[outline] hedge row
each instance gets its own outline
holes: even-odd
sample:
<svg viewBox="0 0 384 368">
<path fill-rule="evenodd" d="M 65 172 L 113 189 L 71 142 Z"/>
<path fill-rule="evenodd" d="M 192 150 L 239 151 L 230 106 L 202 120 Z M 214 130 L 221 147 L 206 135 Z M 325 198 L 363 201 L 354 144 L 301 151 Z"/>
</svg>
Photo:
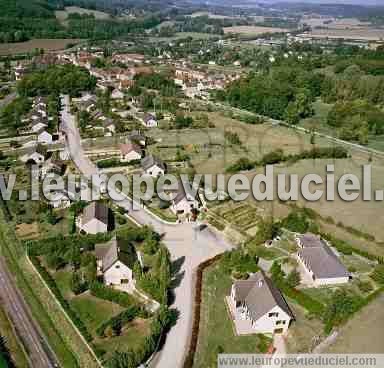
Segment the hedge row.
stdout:
<svg viewBox="0 0 384 368">
<path fill-rule="evenodd" d="M 103 337 L 106 329 L 110 326 L 113 326 L 116 322 L 120 322 L 122 326 L 133 320 L 135 318 L 139 316 L 143 317 L 148 317 L 148 314 L 143 309 L 136 306 L 130 306 L 129 308 L 123 311 L 117 315 L 112 317 L 108 320 L 102 323 L 96 330 L 97 335 L 101 337 Z"/>
<path fill-rule="evenodd" d="M 31 256 L 38 256 L 47 254 L 52 253 L 53 250 L 60 250 L 62 249 L 67 250 L 70 245 L 76 245 L 80 250 L 80 248 L 86 251 L 90 251 L 94 250 L 94 246 L 98 243 L 102 243 L 108 241 L 111 237 L 111 233 L 100 233 L 95 235 L 89 234 L 87 235 L 73 234 L 66 236 L 60 234 L 54 237 L 51 237 L 39 240 L 31 240 L 24 243 L 28 251 Z"/>
<path fill-rule="evenodd" d="M 98 298 L 113 302 L 125 308 L 134 307 L 132 306 L 137 306 L 137 302 L 135 298 L 129 294 L 112 288 L 105 285 L 99 282 L 95 281 L 90 284 L 90 291 L 92 295 Z"/>
<path fill-rule="evenodd" d="M 294 300 L 300 305 L 304 308 L 310 313 L 316 316 L 321 317 L 323 317 L 322 316 L 324 312 L 324 305 L 306 294 L 297 289 L 288 287 L 289 286 L 284 286 L 281 291 L 288 297 Z"/>
<path fill-rule="evenodd" d="M 82 321 L 78 316 L 76 312 L 70 307 L 69 303 L 65 300 L 60 291 L 55 281 L 49 273 L 45 268 L 40 262 L 38 258 L 34 256 L 30 256 L 30 259 L 33 264 L 46 283 L 70 318 L 75 325 L 86 340 L 86 341 L 91 342 L 93 338 Z"/>
<path fill-rule="evenodd" d="M 361 249 L 352 246 L 348 243 L 340 239 L 333 237 L 331 234 L 327 233 L 323 233 L 321 234 L 320 234 L 323 238 L 329 241 L 332 245 L 334 247 L 341 253 L 345 255 L 351 255 L 355 253 L 359 255 L 372 261 L 378 261 L 379 263 L 383 263 L 384 261 L 383 257 L 375 255 Z"/>
<path fill-rule="evenodd" d="M 203 273 L 206 268 L 210 266 L 214 263 L 221 259 L 222 254 L 220 254 L 200 264 L 197 269 L 196 276 L 196 284 L 194 301 L 193 322 L 192 327 L 191 340 L 187 355 L 184 364 L 183 368 L 192 368 L 197 347 L 199 331 L 200 321 L 201 308 L 202 294 L 202 287 Z"/>
</svg>

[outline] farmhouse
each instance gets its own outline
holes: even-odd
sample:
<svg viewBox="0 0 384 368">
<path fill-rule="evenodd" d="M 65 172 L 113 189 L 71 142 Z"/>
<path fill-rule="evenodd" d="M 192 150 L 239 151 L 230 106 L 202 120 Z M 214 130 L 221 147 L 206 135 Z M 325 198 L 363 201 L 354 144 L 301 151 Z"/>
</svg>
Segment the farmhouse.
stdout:
<svg viewBox="0 0 384 368">
<path fill-rule="evenodd" d="M 134 246 L 130 243 L 114 237 L 112 240 L 104 244 L 98 244 L 95 248 L 97 263 L 97 268 L 98 274 L 103 276 L 104 283 L 107 285 L 124 285 L 134 287 L 133 267 L 138 258 Z"/>
<path fill-rule="evenodd" d="M 123 162 L 128 162 L 136 160 L 140 160 L 142 157 L 142 152 L 141 147 L 136 144 L 132 143 L 128 143 L 126 144 L 121 144 L 120 147 L 121 154 L 120 157 L 120 161 Z"/>
<path fill-rule="evenodd" d="M 141 161 L 141 165 L 143 169 L 146 174 L 155 177 L 157 177 L 165 174 L 166 168 L 165 163 L 161 160 L 151 155 L 144 157 Z"/>
<path fill-rule="evenodd" d="M 293 314 L 284 298 L 280 292 L 273 284 L 271 280 L 265 275 L 263 271 L 259 271 L 246 280 L 240 280 L 233 283 L 231 290 L 231 295 L 227 297 L 227 302 L 230 310 L 231 316 L 234 322 L 237 334 L 268 333 L 286 333 L 291 322 L 294 318 Z"/>
<path fill-rule="evenodd" d="M 99 202 L 91 202 L 88 206 L 84 208 L 83 213 L 77 220 L 77 225 L 80 230 L 88 234 L 94 234 L 107 232 L 109 230 L 111 223 L 109 219 L 109 210 L 106 206 Z"/>
<path fill-rule="evenodd" d="M 297 257 L 300 262 L 313 281 L 316 286 L 322 285 L 347 283 L 350 278 L 350 274 L 335 254 L 323 239 L 313 234 L 308 233 L 297 238 L 297 243 L 301 249 L 298 252 Z"/>
</svg>

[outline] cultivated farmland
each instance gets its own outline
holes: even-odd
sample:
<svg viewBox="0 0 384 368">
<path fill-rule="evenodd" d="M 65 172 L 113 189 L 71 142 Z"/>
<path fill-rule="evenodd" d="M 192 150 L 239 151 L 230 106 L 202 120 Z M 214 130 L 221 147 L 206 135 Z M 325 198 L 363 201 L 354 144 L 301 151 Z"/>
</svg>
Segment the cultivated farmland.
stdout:
<svg viewBox="0 0 384 368">
<path fill-rule="evenodd" d="M 232 27 L 224 27 L 224 33 L 231 33 L 244 35 L 251 36 L 256 36 L 261 34 L 270 33 L 286 33 L 290 31 L 287 29 L 274 27 L 252 26 L 234 26 Z"/>
<path fill-rule="evenodd" d="M 36 49 L 43 49 L 47 51 L 53 51 L 60 50 L 65 48 L 71 44 L 75 44 L 81 42 L 81 39 L 35 39 L 24 42 L 14 43 L 4 43 L 0 44 L 0 55 L 5 55 L 26 53 L 34 51 Z"/>
</svg>

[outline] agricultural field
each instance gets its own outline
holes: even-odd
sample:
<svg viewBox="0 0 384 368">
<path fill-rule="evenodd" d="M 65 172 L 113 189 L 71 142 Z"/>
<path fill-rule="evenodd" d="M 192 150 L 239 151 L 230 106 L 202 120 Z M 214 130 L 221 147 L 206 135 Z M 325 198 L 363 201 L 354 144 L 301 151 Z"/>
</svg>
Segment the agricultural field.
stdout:
<svg viewBox="0 0 384 368">
<path fill-rule="evenodd" d="M 304 35 L 316 38 L 339 39 L 355 40 L 374 41 L 380 41 L 384 36 L 384 29 L 378 28 L 366 28 L 362 29 L 358 28 L 348 29 L 335 29 L 316 29 Z"/>
<path fill-rule="evenodd" d="M 35 39 L 24 42 L 14 43 L 0 43 L 0 56 L 3 55 L 20 54 L 32 52 L 38 49 L 43 49 L 46 51 L 55 51 L 65 49 L 69 45 L 80 43 L 83 40 L 79 39 Z"/>
<path fill-rule="evenodd" d="M 231 33 L 234 34 L 238 34 L 250 36 L 257 36 L 262 34 L 271 33 L 287 33 L 291 31 L 289 29 L 273 27 L 253 26 L 234 26 L 232 27 L 224 27 L 223 29 L 225 34 Z"/>
</svg>

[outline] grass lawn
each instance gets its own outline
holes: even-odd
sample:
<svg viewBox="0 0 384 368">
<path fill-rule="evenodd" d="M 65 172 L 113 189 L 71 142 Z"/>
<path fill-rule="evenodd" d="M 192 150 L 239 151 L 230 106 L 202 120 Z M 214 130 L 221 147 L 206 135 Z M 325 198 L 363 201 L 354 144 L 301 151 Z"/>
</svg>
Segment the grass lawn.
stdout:
<svg viewBox="0 0 384 368">
<path fill-rule="evenodd" d="M 16 367 L 21 368 L 27 368 L 29 365 L 27 359 L 21 346 L 20 342 L 15 334 L 10 321 L 7 315 L 0 305 L 0 334 L 5 338 L 7 347 L 15 364 Z M 2 365 L 6 363 L 2 361 L 0 355 L 0 367 L 7 367 L 7 365 Z"/>
<path fill-rule="evenodd" d="M 274 260 L 278 258 L 287 256 L 285 253 L 280 250 L 276 248 L 267 248 L 263 245 L 259 245 L 255 247 L 252 247 L 252 251 L 253 249 L 255 254 L 256 255 L 261 258 L 268 260 Z"/>
<path fill-rule="evenodd" d="M 71 299 L 70 304 L 77 312 L 80 318 L 87 326 L 90 332 L 94 333 L 97 328 L 105 321 L 124 310 L 118 305 L 114 303 L 97 298 L 93 296 L 86 292 Z"/>
<path fill-rule="evenodd" d="M 137 318 L 131 322 L 124 327 L 120 336 L 108 338 L 97 338 L 94 343 L 95 347 L 102 350 L 106 351 L 106 354 L 103 358 L 109 359 L 107 358 L 115 351 L 126 351 L 128 347 L 130 350 L 138 348 L 143 345 L 146 336 L 148 336 L 150 332 L 150 320 L 140 319 L 142 318 Z"/>
<path fill-rule="evenodd" d="M 269 339 L 263 335 L 235 336 L 231 319 L 228 313 L 224 299 L 229 294 L 232 281 L 230 277 L 220 268 L 220 262 L 206 269 L 203 276 L 202 299 L 200 329 L 194 367 L 198 368 L 215 367 L 216 363 L 218 348 L 227 353 L 258 353 L 265 349 L 269 344 Z"/>
<path fill-rule="evenodd" d="M 355 272 L 359 273 L 359 274 L 363 273 L 367 273 L 372 271 L 374 266 L 372 265 L 370 261 L 359 256 L 354 254 L 350 255 L 341 255 L 340 258 L 341 262 L 344 264 L 347 269 L 354 268 Z"/>
</svg>

